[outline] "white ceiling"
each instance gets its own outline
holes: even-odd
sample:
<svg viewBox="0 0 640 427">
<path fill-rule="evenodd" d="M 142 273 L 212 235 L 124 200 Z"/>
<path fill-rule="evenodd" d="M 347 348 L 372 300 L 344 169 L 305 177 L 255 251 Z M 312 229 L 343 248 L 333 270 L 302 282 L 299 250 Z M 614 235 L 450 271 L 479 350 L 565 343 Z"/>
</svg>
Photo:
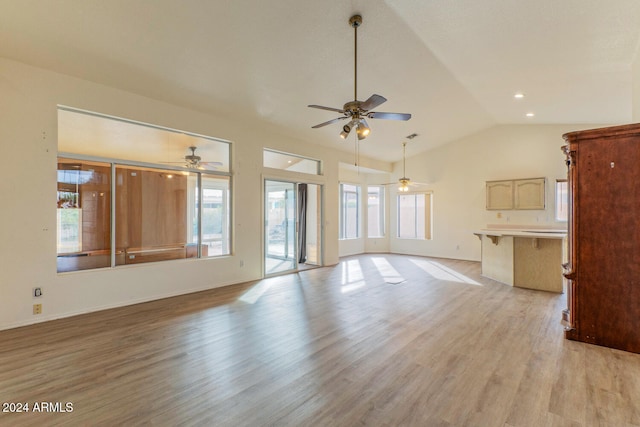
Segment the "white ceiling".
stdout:
<svg viewBox="0 0 640 427">
<path fill-rule="evenodd" d="M 373 134 L 361 143 L 361 154 L 384 160 L 401 160 L 403 137 L 415 132 L 421 135 L 410 143 L 414 154 L 493 125 L 504 123 L 623 123 L 631 121 L 631 66 L 640 38 L 640 0 L 350 0 L 233 0 L 59 0 L 51 3 L 38 0 L 0 0 L 0 56 L 39 66 L 202 111 L 256 121 L 284 135 L 338 149 L 352 150 L 353 141 L 344 142 L 338 137 L 339 123 L 315 130 L 310 127 L 338 116 L 334 113 L 305 107 L 311 103 L 341 108 L 353 95 L 353 30 L 347 21 L 355 12 L 363 15 L 363 24 L 358 31 L 358 99 L 363 100 L 376 92 L 389 100 L 375 110 L 414 114 L 409 122 L 369 120 Z M 512 94 L 522 90 L 527 96 L 518 102 Z M 535 112 L 534 118 L 525 118 L 525 112 Z"/>
</svg>

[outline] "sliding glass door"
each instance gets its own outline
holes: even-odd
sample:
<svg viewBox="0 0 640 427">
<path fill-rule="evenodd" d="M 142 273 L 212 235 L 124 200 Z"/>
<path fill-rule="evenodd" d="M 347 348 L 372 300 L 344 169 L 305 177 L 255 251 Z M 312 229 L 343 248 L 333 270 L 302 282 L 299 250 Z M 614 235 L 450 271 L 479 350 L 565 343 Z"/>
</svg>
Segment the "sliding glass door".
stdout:
<svg viewBox="0 0 640 427">
<path fill-rule="evenodd" d="M 321 253 L 322 241 L 322 186 L 317 184 L 296 183 L 283 181 L 264 180 L 264 219 L 265 223 L 264 240 L 264 272 L 265 276 L 322 265 Z"/>
<path fill-rule="evenodd" d="M 296 230 L 296 184 L 287 182 L 265 180 L 265 275 L 280 273 L 297 269 Z"/>
</svg>

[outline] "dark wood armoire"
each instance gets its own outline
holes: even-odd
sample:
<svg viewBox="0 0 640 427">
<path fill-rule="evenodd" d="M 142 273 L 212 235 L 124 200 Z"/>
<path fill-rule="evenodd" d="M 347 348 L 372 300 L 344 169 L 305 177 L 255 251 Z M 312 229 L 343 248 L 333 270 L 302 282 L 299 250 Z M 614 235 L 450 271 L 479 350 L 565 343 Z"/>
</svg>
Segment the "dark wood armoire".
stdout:
<svg viewBox="0 0 640 427">
<path fill-rule="evenodd" d="M 567 157 L 569 190 L 569 223 L 568 262 L 564 266 L 564 276 L 568 279 L 567 308 L 562 315 L 567 338 L 603 346 L 640 353 L 640 124 L 627 125 L 568 133 L 562 136 L 568 144 L 563 149 Z"/>
</svg>

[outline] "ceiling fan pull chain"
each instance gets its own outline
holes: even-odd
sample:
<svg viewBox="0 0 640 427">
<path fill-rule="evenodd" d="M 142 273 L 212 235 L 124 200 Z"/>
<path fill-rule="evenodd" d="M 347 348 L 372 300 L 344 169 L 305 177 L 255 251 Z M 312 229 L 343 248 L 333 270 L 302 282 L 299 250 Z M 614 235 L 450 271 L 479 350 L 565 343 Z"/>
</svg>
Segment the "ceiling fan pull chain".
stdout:
<svg viewBox="0 0 640 427">
<path fill-rule="evenodd" d="M 357 137 L 354 133 L 354 166 L 358 167 L 358 142 Z"/>
<path fill-rule="evenodd" d="M 358 175 L 360 171 L 359 168 L 359 139 L 357 135 L 357 133 L 354 139 L 356 146 L 358 169 Z"/>
</svg>

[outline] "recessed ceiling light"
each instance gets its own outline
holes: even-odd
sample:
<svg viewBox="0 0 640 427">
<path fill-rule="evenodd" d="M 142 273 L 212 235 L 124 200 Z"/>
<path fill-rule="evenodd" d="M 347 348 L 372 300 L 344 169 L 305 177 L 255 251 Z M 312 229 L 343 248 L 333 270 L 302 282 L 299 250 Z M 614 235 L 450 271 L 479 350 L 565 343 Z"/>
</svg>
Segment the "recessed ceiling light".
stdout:
<svg viewBox="0 0 640 427">
<path fill-rule="evenodd" d="M 524 98 L 524 94 L 520 92 L 519 92 L 514 95 L 514 98 L 519 99 L 520 99 Z"/>
<path fill-rule="evenodd" d="M 534 117 L 535 115 L 534 113 L 530 112 L 528 113 L 526 113 L 526 117 Z"/>
</svg>

